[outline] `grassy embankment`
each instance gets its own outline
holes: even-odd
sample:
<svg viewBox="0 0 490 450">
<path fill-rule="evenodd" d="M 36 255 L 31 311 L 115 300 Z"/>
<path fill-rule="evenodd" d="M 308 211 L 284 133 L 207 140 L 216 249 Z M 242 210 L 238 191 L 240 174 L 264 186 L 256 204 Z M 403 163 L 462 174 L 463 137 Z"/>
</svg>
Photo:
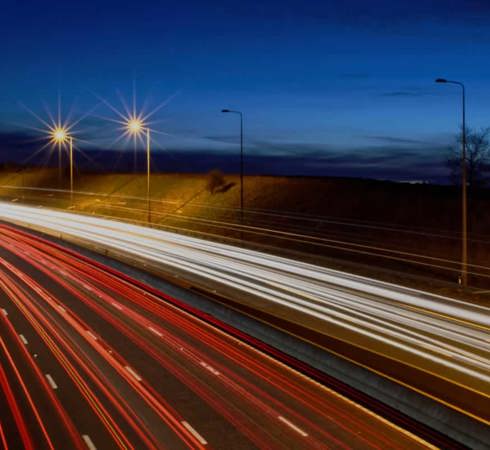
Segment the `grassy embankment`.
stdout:
<svg viewBox="0 0 490 450">
<path fill-rule="evenodd" d="M 431 284 L 431 277 L 439 290 L 445 291 L 438 282 L 454 282 L 458 275 L 460 211 L 459 189 L 424 185 L 413 185 L 351 179 L 251 176 L 245 178 L 245 225 L 253 227 L 244 229 L 243 237 L 255 247 L 274 246 L 279 253 L 298 252 L 307 260 L 346 269 L 395 281 L 404 281 L 408 274 L 425 278 L 424 284 Z M 207 188 L 207 175 L 177 174 L 154 174 L 152 178 L 152 224 L 182 231 L 211 234 L 222 240 L 239 239 L 239 178 L 233 175 L 225 176 L 226 184 L 212 193 Z M 124 174 L 85 174 L 77 177 L 75 189 L 88 194 L 75 194 L 73 209 L 89 213 L 114 216 L 131 220 L 146 220 L 146 179 L 144 175 Z M 490 215 L 487 208 L 490 192 L 481 192 L 471 200 L 471 263 L 487 267 L 490 259 Z M 56 172 L 52 170 L 28 170 L 22 174 L 0 173 L 0 186 L 59 188 Z M 0 188 L 0 196 L 58 207 L 70 207 L 70 197 L 43 191 Z M 484 276 L 473 276 L 472 283 L 485 288 L 489 283 Z M 473 268 L 474 272 L 490 274 L 488 270 Z M 278 231 L 290 233 L 279 236 Z"/>
</svg>

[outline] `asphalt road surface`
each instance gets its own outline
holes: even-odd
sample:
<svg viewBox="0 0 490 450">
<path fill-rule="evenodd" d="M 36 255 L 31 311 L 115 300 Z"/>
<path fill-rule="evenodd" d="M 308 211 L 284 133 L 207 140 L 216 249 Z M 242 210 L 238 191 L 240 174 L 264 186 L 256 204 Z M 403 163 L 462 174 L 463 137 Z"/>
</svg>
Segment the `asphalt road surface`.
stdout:
<svg viewBox="0 0 490 450">
<path fill-rule="evenodd" d="M 117 448 L 220 448 L 224 449 L 275 448 L 425 448 L 427 443 L 243 342 L 128 281 L 120 279 L 103 268 L 36 237 L 0 224 L 0 443 L 6 448 L 108 449 Z"/>
</svg>

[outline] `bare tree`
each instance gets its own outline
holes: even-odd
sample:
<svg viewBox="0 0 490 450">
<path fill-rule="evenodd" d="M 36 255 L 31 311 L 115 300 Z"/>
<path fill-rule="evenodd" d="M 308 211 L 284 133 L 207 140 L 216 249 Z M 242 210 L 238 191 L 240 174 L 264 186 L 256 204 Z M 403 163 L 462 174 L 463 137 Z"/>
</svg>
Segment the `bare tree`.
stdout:
<svg viewBox="0 0 490 450">
<path fill-rule="evenodd" d="M 485 187 L 490 181 L 490 128 L 483 128 L 479 130 L 474 130 L 466 128 L 466 146 L 467 178 L 469 189 Z M 462 133 L 460 132 L 457 137 L 457 144 L 450 148 L 450 153 L 447 162 L 450 172 L 451 181 L 455 184 L 461 184 L 461 143 Z"/>
</svg>

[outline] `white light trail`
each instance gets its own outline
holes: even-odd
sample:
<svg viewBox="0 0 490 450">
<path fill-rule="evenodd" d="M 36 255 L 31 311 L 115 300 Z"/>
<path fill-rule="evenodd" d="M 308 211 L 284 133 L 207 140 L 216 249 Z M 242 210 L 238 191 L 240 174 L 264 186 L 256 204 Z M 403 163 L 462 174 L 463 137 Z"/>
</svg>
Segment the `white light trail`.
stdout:
<svg viewBox="0 0 490 450">
<path fill-rule="evenodd" d="M 490 308 L 450 298 L 433 295 L 408 288 L 272 255 L 168 232 L 125 223 L 63 212 L 5 203 L 0 203 L 0 218 L 81 239 L 169 269 L 198 277 L 210 286 L 224 285 L 263 300 L 268 305 L 290 313 L 326 334 L 333 333 L 335 337 L 409 363 L 481 392 L 490 392 L 490 351 L 489 347 Z M 243 301 L 247 301 L 247 296 L 242 295 Z"/>
</svg>

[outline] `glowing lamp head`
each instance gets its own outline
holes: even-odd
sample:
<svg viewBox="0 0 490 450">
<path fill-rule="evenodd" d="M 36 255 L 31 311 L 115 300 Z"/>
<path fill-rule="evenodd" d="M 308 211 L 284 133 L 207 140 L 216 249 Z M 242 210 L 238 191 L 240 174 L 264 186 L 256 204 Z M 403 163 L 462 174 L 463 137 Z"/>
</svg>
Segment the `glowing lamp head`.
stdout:
<svg viewBox="0 0 490 450">
<path fill-rule="evenodd" d="M 66 141 L 67 137 L 67 131 L 63 128 L 59 127 L 55 129 L 54 129 L 52 133 L 52 136 L 55 142 L 60 143 L 62 143 Z"/>
<path fill-rule="evenodd" d="M 127 123 L 127 128 L 129 132 L 130 133 L 134 135 L 141 133 L 141 132 L 143 128 L 143 124 L 141 120 L 137 118 L 131 118 Z"/>
</svg>

